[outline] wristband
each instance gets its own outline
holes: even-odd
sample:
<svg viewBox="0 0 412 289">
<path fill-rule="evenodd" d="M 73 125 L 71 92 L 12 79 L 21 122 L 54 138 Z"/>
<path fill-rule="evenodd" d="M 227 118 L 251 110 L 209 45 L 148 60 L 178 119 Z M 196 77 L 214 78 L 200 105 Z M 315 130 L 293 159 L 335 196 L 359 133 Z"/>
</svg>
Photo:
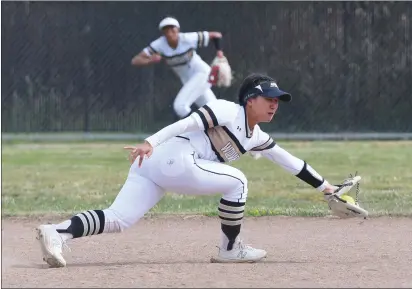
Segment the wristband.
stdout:
<svg viewBox="0 0 412 289">
<path fill-rule="evenodd" d="M 216 50 L 220 51 L 218 50 L 222 50 L 221 45 L 221 38 L 213 38 L 212 40 L 216 49 Z"/>
</svg>

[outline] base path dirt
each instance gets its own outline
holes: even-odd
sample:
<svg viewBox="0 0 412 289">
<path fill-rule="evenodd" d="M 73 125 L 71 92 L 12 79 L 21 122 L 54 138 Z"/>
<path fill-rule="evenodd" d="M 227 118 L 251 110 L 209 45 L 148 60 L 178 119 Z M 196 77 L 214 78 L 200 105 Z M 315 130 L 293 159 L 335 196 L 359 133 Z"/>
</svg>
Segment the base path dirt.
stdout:
<svg viewBox="0 0 412 289">
<path fill-rule="evenodd" d="M 353 219 L 272 217 L 246 218 L 243 235 L 246 242 L 268 251 L 268 258 L 261 263 L 249 264 L 210 264 L 210 257 L 216 254 L 219 241 L 219 222 L 218 218 L 173 216 L 144 219 L 130 229 L 120 234 L 108 234 L 69 241 L 71 252 L 66 252 L 68 267 L 50 270 L 42 261 L 34 229 L 40 222 L 26 219 L 3 219 L 2 230 L 2 283 L 3 287 L 145 287 L 255 287 L 347 287 L 401 288 L 412 287 L 412 218 L 376 218 L 368 220 Z M 48 218 L 42 222 L 53 221 Z"/>
</svg>

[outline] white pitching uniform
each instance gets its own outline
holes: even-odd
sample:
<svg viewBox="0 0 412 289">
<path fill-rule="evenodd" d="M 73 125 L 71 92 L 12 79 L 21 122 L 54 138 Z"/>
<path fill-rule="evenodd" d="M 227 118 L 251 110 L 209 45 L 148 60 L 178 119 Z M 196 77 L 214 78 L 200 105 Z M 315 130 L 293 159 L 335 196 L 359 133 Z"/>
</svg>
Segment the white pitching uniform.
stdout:
<svg viewBox="0 0 412 289">
<path fill-rule="evenodd" d="M 173 106 L 175 112 L 181 117 L 185 117 L 190 114 L 191 110 L 190 106 L 195 102 L 199 107 L 217 98 L 211 89 L 211 84 L 207 81 L 211 70 L 210 66 L 205 62 L 201 58 L 196 52 L 197 48 L 206 47 L 209 43 L 209 33 L 206 31 L 199 32 L 179 33 L 179 40 L 176 49 L 170 47 L 167 42 L 166 37 L 162 36 L 150 43 L 150 45 L 143 50 L 146 54 L 150 56 L 154 53 L 161 55 L 168 66 L 170 66 L 182 82 L 183 86 L 176 97 Z"/>
<path fill-rule="evenodd" d="M 218 257 L 212 260 L 219 262 L 255 262 L 267 256 L 265 251 L 243 245 L 239 237 L 248 191 L 248 182 L 246 177 L 240 170 L 224 163 L 235 161 L 248 151 L 260 152 L 270 160 L 278 164 L 287 171 L 321 191 L 325 189 L 327 182 L 304 161 L 292 155 L 277 145 L 272 138 L 257 125 L 253 128 L 249 129 L 245 110 L 243 106 L 224 100 L 214 100 L 187 117 L 164 128 L 146 140 L 154 147 L 152 156 L 144 160 L 141 167 L 138 167 L 139 158 L 132 164 L 126 181 L 112 205 L 104 210 L 91 210 L 81 213 L 54 227 L 44 225 L 39 228 L 39 236 L 46 261 L 53 266 L 64 266 L 65 262 L 61 254 L 61 247 L 65 239 L 107 233 L 120 232 L 134 224 L 162 199 L 166 191 L 192 195 L 207 195 L 223 193 L 218 208 L 219 217 L 221 220 L 221 244 Z"/>
</svg>

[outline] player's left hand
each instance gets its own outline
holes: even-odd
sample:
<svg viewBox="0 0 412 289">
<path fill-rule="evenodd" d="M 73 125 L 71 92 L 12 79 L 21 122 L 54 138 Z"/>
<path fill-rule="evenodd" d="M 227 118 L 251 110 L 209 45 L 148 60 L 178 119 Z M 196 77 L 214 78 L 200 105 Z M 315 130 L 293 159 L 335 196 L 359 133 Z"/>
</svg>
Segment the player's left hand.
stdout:
<svg viewBox="0 0 412 289">
<path fill-rule="evenodd" d="M 216 54 L 216 56 L 220 58 L 224 57 L 224 54 L 222 50 L 218 50 Z"/>
<path fill-rule="evenodd" d="M 123 148 L 130 151 L 129 158 L 129 159 L 132 165 L 138 156 L 140 157 L 138 166 L 141 167 L 141 165 L 145 156 L 149 157 L 152 155 L 153 149 L 152 145 L 149 142 L 145 141 L 144 143 L 136 145 L 137 146 L 127 146 Z"/>
</svg>

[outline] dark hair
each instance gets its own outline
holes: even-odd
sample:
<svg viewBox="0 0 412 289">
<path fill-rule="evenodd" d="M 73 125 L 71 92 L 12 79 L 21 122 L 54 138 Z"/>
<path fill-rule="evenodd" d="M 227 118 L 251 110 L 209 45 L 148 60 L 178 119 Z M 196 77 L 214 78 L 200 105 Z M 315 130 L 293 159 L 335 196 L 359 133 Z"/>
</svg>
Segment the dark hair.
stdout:
<svg viewBox="0 0 412 289">
<path fill-rule="evenodd" d="M 240 105 L 244 105 L 246 104 L 245 99 L 247 92 L 256 86 L 264 82 L 270 82 L 275 81 L 274 79 L 266 75 L 258 73 L 253 73 L 246 77 L 243 81 L 239 90 L 238 95 L 238 100 Z"/>
</svg>

